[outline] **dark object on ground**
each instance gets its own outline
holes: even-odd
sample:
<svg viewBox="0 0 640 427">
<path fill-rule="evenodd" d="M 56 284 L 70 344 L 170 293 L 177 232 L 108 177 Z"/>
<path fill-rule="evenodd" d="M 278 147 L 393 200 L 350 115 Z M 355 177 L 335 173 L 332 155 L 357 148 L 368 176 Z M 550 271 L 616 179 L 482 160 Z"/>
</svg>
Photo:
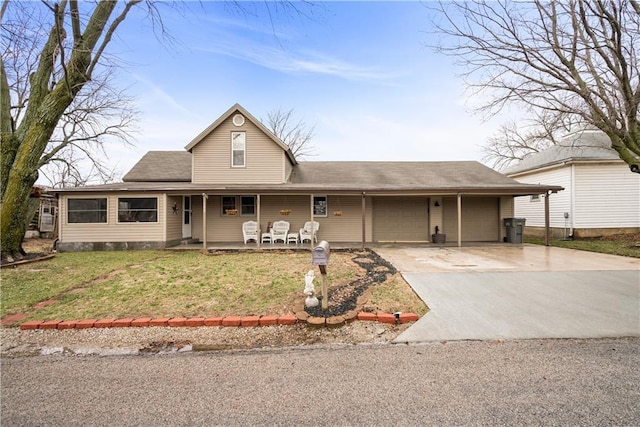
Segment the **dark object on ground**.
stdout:
<svg viewBox="0 0 640 427">
<path fill-rule="evenodd" d="M 357 298 L 373 284 L 382 283 L 387 279 L 387 275 L 393 275 L 398 271 L 389 263 L 372 250 L 366 250 L 358 253 L 352 260 L 357 264 L 366 270 L 366 274 L 362 277 L 348 284 L 329 289 L 328 294 L 328 306 L 327 310 L 323 310 L 320 305 L 316 307 L 306 307 L 305 310 L 310 316 L 317 317 L 329 317 L 342 315 L 356 308 Z"/>
</svg>

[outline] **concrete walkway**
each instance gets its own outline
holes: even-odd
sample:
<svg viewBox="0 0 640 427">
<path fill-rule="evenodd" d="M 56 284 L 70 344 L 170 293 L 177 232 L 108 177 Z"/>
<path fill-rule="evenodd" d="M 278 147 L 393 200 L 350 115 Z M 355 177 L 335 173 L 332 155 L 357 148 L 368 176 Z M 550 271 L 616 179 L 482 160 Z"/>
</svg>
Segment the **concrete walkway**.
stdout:
<svg viewBox="0 0 640 427">
<path fill-rule="evenodd" d="M 417 322 L 393 341 L 397 343 L 411 343 L 454 340 L 486 340 L 542 338 L 587 338 L 640 336 L 640 260 L 559 248 L 528 245 L 511 245 L 461 248 L 375 248 L 378 253 L 393 264 L 431 310 Z"/>
</svg>

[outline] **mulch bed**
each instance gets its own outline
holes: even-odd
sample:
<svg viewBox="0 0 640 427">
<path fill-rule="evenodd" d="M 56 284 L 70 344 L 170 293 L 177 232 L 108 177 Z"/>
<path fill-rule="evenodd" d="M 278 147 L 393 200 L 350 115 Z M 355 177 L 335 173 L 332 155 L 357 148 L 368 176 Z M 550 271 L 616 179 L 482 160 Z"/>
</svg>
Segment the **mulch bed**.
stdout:
<svg viewBox="0 0 640 427">
<path fill-rule="evenodd" d="M 340 316 L 356 308 L 358 297 L 362 295 L 371 285 L 384 282 L 388 275 L 396 274 L 397 270 L 389 263 L 372 250 L 364 250 L 356 253 L 353 261 L 366 271 L 365 275 L 348 284 L 339 286 L 328 290 L 328 307 L 326 311 L 321 308 L 321 304 L 316 307 L 305 307 L 305 311 L 312 317 L 322 317 L 326 318 L 336 316 Z"/>
</svg>

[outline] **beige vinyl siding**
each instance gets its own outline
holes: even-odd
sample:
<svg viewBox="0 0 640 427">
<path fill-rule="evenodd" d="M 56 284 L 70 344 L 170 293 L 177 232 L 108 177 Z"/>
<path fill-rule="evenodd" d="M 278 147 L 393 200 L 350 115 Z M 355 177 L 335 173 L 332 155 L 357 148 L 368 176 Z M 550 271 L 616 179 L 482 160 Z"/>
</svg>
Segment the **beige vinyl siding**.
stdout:
<svg viewBox="0 0 640 427">
<path fill-rule="evenodd" d="M 503 239 L 506 235 L 506 230 L 503 226 L 502 221 L 505 218 L 510 218 L 514 217 L 514 196 L 504 196 L 500 198 L 499 213 L 499 217 L 501 222 L 500 225 L 500 229 L 499 240 L 503 242 Z"/>
<path fill-rule="evenodd" d="M 500 202 L 498 197 L 478 197 L 462 196 L 462 241 L 469 242 L 494 242 L 500 240 L 501 232 L 501 219 L 499 214 Z M 447 235 L 447 241 L 455 241 L 458 239 L 457 224 L 457 197 L 447 197 L 443 199 L 444 205 L 444 231 Z"/>
<path fill-rule="evenodd" d="M 605 164 L 575 165 L 574 180 L 574 193 L 575 207 L 574 228 L 597 228 L 640 227 L 640 175 L 629 172 L 628 166 L 619 162 L 619 164 Z"/>
<path fill-rule="evenodd" d="M 166 241 L 171 241 L 180 240 L 182 237 L 182 216 L 183 214 L 182 209 L 183 200 L 182 196 L 167 196 L 166 213 Z M 175 203 L 177 210 L 175 214 L 173 207 Z"/>
<path fill-rule="evenodd" d="M 96 242 L 111 242 L 164 241 L 164 223 L 166 216 L 166 206 L 164 194 L 135 193 L 101 194 L 84 194 L 76 196 L 63 195 L 60 200 L 62 208 L 60 212 L 60 243 Z M 158 223 L 117 223 L 118 197 L 158 197 Z M 84 224 L 67 223 L 67 198 L 96 198 L 98 197 L 107 197 L 107 223 L 88 223 Z"/>
<path fill-rule="evenodd" d="M 195 239 L 202 240 L 202 216 L 203 212 L 202 207 L 202 196 L 198 195 L 191 195 L 191 201 L 192 213 L 191 224 L 192 238 Z M 209 212 L 206 213 L 209 215 Z"/>
<path fill-rule="evenodd" d="M 328 195 L 328 217 L 317 217 L 313 219 L 321 224 L 318 233 L 318 239 L 336 242 L 362 242 L 362 219 L 361 196 L 336 196 Z M 261 195 L 260 220 L 260 227 L 263 232 L 268 231 L 268 224 L 280 220 L 290 222 L 290 232 L 299 232 L 306 222 L 311 220 L 310 211 L 311 202 L 310 195 Z M 257 220 L 257 216 L 221 216 L 221 195 L 210 195 L 207 204 L 207 242 L 242 242 L 242 222 L 250 220 Z M 193 216 L 192 227 L 193 238 L 202 239 L 202 197 L 195 195 L 192 199 Z M 371 238 L 371 200 L 367 199 L 365 224 L 368 242 Z M 281 209 L 290 209 L 291 213 L 287 215 L 280 215 Z M 337 211 L 342 211 L 342 216 L 333 215 Z"/>
<path fill-rule="evenodd" d="M 283 150 L 257 127 L 248 120 L 240 127 L 233 126 L 231 116 L 192 149 L 193 178 L 191 182 L 218 184 L 230 183 L 239 184 L 271 184 L 284 182 L 285 170 L 284 165 L 288 160 Z M 231 167 L 231 133 L 239 131 L 246 132 L 246 138 L 245 167 Z"/>
<path fill-rule="evenodd" d="M 320 228 L 318 234 L 318 240 L 325 240 L 329 242 L 362 242 L 362 196 L 335 196 L 329 195 L 327 201 L 327 217 L 317 217 L 314 219 L 320 223 Z M 370 197 L 365 199 L 365 217 L 366 241 L 371 241 L 372 237 L 372 205 Z M 338 211 L 342 211 L 342 215 L 338 216 L 334 214 Z"/>
<path fill-rule="evenodd" d="M 428 215 L 428 198 L 424 197 L 375 197 L 373 200 L 373 229 L 374 233 L 373 238 L 375 242 L 388 241 L 395 241 L 399 242 L 406 241 L 427 241 L 430 239 Z"/>
<path fill-rule="evenodd" d="M 293 164 L 291 163 L 286 155 L 283 156 L 284 167 L 284 171 L 283 182 L 287 182 L 288 181 L 293 169 Z"/>
</svg>

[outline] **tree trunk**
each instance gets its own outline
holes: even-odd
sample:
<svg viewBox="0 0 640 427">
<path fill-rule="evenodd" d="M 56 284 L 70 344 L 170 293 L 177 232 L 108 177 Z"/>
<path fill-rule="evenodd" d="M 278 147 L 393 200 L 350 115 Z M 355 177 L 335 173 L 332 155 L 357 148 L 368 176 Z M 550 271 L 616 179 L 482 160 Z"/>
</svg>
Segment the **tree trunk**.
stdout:
<svg viewBox="0 0 640 427">
<path fill-rule="evenodd" d="M 109 1 L 100 1 L 87 24 L 85 33 L 78 39 L 74 41 L 74 47 L 66 66 L 64 79 L 58 82 L 52 90 L 48 89 L 55 50 L 61 38 L 65 37 L 63 26 L 58 27 L 58 21 L 62 22 L 64 9 L 56 9 L 56 20 L 42 53 L 37 71 L 30 78 L 31 88 L 30 101 L 23 119 L 18 128 L 13 130 L 9 115 L 2 114 L 2 149 L 3 155 L 15 146 L 16 150 L 14 159 L 2 159 L 2 194 L 0 212 L 0 227 L 1 257 L 3 261 L 21 259 L 25 254 L 22 248 L 22 241 L 31 218 L 27 218 L 30 192 L 38 176 L 41 158 L 61 116 L 77 94 L 91 77 L 88 69 L 91 65 L 93 51 L 117 2 Z M 4 65 L 0 64 L 2 71 L 0 82 L 2 89 L 2 105 L 6 106 L 7 102 L 8 88 Z M 125 10 L 119 19 L 123 20 L 134 1 Z"/>
</svg>

